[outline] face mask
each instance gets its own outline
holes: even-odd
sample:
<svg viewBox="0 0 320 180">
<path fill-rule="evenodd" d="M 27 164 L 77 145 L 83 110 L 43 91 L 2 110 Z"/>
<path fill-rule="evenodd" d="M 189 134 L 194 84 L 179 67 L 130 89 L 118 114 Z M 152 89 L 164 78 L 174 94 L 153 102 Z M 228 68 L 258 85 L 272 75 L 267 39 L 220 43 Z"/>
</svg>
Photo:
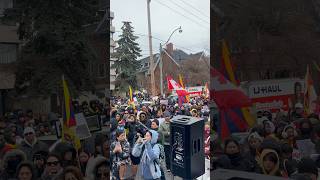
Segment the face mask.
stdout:
<svg viewBox="0 0 320 180">
<path fill-rule="evenodd" d="M 232 160 L 237 158 L 238 156 L 239 158 L 240 153 L 237 153 L 233 154 L 228 154 L 228 157 Z"/>
<path fill-rule="evenodd" d="M 309 134 L 310 132 L 310 128 L 301 128 L 301 133 L 304 134 Z"/>
</svg>

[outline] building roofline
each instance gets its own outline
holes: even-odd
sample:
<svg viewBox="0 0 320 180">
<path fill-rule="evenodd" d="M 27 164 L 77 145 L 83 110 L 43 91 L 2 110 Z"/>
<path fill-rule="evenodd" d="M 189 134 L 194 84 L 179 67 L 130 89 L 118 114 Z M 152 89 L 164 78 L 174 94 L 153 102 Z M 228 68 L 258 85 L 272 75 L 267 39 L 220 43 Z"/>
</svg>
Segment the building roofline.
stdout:
<svg viewBox="0 0 320 180">
<path fill-rule="evenodd" d="M 163 49 L 163 51 L 166 55 L 167 54 L 168 57 L 179 67 L 181 66 L 175 61 L 177 60 L 173 60 L 175 59 L 168 53 L 166 49 Z M 159 64 L 161 55 L 157 58 L 159 59 L 157 60 L 155 65 L 153 69 L 153 73 L 155 71 L 158 64 Z"/>
</svg>

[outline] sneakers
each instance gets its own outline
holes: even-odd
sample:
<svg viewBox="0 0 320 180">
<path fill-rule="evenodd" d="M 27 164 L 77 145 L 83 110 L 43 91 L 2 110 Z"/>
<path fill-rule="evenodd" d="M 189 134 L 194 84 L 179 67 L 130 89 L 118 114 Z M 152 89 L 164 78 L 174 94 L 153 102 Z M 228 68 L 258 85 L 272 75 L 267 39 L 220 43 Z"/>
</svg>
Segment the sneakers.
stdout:
<svg viewBox="0 0 320 180">
<path fill-rule="evenodd" d="M 167 169 L 167 172 L 171 172 L 170 169 Z"/>
</svg>

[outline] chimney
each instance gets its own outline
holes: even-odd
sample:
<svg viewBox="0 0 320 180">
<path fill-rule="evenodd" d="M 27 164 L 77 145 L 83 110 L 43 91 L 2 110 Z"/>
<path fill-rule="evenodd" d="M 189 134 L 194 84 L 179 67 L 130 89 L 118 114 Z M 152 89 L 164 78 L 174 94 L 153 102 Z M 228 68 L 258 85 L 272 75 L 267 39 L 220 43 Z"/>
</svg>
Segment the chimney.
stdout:
<svg viewBox="0 0 320 180">
<path fill-rule="evenodd" d="M 172 55 L 173 55 L 173 45 L 174 44 L 170 43 L 166 45 L 166 49 L 169 54 Z"/>
</svg>

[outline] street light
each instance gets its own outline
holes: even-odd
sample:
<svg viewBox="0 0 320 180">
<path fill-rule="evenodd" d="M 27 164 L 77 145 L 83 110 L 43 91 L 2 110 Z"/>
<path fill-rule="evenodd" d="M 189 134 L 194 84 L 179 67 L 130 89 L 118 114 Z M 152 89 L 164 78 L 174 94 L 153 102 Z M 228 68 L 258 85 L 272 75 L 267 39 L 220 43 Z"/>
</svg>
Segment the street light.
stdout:
<svg viewBox="0 0 320 180">
<path fill-rule="evenodd" d="M 160 72 L 160 84 L 161 96 L 163 96 L 163 65 L 162 58 L 161 53 L 162 55 L 162 48 L 163 50 L 161 43 L 160 44 L 160 58 L 159 56 L 160 60 L 159 64 Z M 179 33 L 182 33 L 182 29 L 181 26 L 179 27 L 174 30 L 173 31 L 166 42 L 165 41 L 164 46 L 169 42 L 172 36 L 175 32 L 179 30 Z"/>
</svg>

